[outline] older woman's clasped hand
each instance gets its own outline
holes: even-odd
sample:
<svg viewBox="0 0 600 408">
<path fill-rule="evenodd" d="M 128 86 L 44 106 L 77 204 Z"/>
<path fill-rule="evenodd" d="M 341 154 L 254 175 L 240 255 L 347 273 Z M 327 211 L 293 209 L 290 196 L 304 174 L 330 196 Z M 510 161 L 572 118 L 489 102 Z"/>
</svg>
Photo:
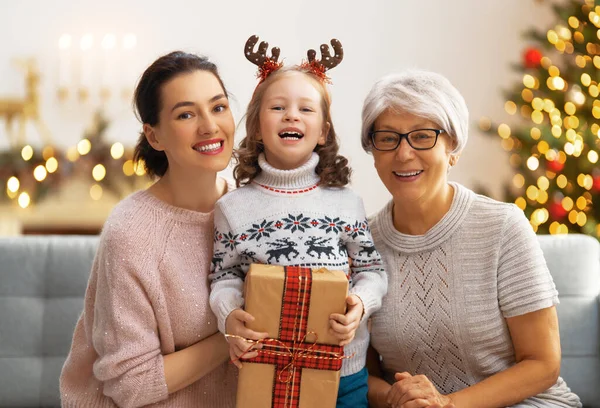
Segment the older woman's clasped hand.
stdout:
<svg viewBox="0 0 600 408">
<path fill-rule="evenodd" d="M 455 408 L 455 406 L 450 398 L 439 393 L 436 388 L 425 375 L 417 375 L 413 376 L 407 372 L 395 373 L 395 382 L 389 390 L 386 401 L 389 407 L 396 408 Z"/>
</svg>

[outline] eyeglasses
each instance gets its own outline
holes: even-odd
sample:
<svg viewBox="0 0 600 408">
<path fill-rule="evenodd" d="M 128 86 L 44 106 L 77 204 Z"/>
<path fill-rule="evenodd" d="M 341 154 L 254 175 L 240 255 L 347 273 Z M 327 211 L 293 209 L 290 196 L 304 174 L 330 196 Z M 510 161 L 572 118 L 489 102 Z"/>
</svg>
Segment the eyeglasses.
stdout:
<svg viewBox="0 0 600 408">
<path fill-rule="evenodd" d="M 433 148 L 436 144 L 438 137 L 445 130 L 437 129 L 418 129 L 404 134 L 387 130 L 382 130 L 369 132 L 373 146 L 376 150 L 383 151 L 391 151 L 396 149 L 400 144 L 403 138 L 405 138 L 411 147 L 416 150 L 427 150 Z"/>
</svg>

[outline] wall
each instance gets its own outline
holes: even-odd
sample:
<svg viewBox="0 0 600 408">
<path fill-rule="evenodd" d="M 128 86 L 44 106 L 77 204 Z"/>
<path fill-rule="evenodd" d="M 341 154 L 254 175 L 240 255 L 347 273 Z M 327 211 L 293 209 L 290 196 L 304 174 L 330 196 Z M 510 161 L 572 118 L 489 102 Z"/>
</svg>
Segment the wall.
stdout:
<svg viewBox="0 0 600 408">
<path fill-rule="evenodd" d="M 485 185 L 496 198 L 511 175 L 506 155 L 502 150 L 497 139 L 480 134 L 476 123 L 483 115 L 504 121 L 502 90 L 520 79 L 510 68 L 510 63 L 520 62 L 522 50 L 527 46 L 520 34 L 532 26 L 546 29 L 553 20 L 549 4 L 527 0 L 481 1 L 392 1 L 376 0 L 361 2 L 304 0 L 300 2 L 246 1 L 127 1 L 105 0 L 101 2 L 56 0 L 51 2 L 39 0 L 8 1 L 0 0 L 0 95 L 23 95 L 23 77 L 11 62 L 15 57 L 35 56 L 42 71 L 42 115 L 58 144 L 64 146 L 76 144 L 99 102 L 94 99 L 83 105 L 72 99 L 62 103 L 57 102 L 58 64 L 58 39 L 64 33 L 70 33 L 76 41 L 85 33 L 92 33 L 97 40 L 107 33 L 122 35 L 129 32 L 136 34 L 137 44 L 127 66 L 119 65 L 119 80 L 133 83 L 146 66 L 158 56 L 176 48 L 208 55 L 219 65 L 226 84 L 235 97 L 234 107 L 236 118 L 240 120 L 255 85 L 255 67 L 245 60 L 242 50 L 248 35 L 255 34 L 282 49 L 282 56 L 288 64 L 300 61 L 308 48 L 314 48 L 334 37 L 343 41 L 345 61 L 332 72 L 333 116 L 344 154 L 349 157 L 354 169 L 353 185 L 362 195 L 369 213 L 377 210 L 389 199 L 388 193 L 378 180 L 370 157 L 362 151 L 359 140 L 360 116 L 362 101 L 372 83 L 383 74 L 409 67 L 431 69 L 446 75 L 463 94 L 470 108 L 472 124 L 469 143 L 458 165 L 452 171 L 451 178 L 468 186 Z M 115 97 L 105 107 L 112 121 L 107 137 L 132 146 L 140 127 L 133 115 L 128 101 Z M 27 130 L 31 143 L 40 143 L 36 129 L 30 124 Z M 0 122 L 0 149 L 7 146 L 5 129 Z"/>
</svg>

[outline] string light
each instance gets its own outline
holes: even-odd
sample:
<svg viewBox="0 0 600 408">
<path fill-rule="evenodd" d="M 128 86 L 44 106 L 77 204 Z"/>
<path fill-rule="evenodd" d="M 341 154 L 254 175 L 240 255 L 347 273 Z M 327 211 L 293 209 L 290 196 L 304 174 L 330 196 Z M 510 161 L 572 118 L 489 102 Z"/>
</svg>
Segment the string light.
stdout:
<svg viewBox="0 0 600 408">
<path fill-rule="evenodd" d="M 526 195 L 530 200 L 535 201 L 537 200 L 539 193 L 539 191 L 536 186 L 530 185 L 526 190 Z"/>
<path fill-rule="evenodd" d="M 504 139 L 508 139 L 509 138 L 511 134 L 511 130 L 509 126 L 505 124 L 501 124 L 498 128 L 498 133 L 500 137 Z"/>
<path fill-rule="evenodd" d="M 504 106 L 505 110 L 508 114 L 513 115 L 517 112 L 517 108 L 516 104 L 512 101 L 507 101 Z"/>
<path fill-rule="evenodd" d="M 132 160 L 128 160 L 123 164 L 122 168 L 123 172 L 126 176 L 131 176 L 135 174 L 133 163 L 133 161 Z"/>
<path fill-rule="evenodd" d="M 121 143 L 117 142 L 112 145 L 111 148 L 110 152 L 113 159 L 120 159 L 123 155 L 125 150 L 123 145 Z"/>
<path fill-rule="evenodd" d="M 558 176 L 556 180 L 557 186 L 562 189 L 564 189 L 567 185 L 568 181 L 566 177 L 562 174 Z"/>
<path fill-rule="evenodd" d="M 39 182 L 43 181 L 46 177 L 47 176 L 47 172 L 46 168 L 42 165 L 38 165 L 34 170 L 33 174 L 35 179 Z"/>
<path fill-rule="evenodd" d="M 140 163 L 135 163 L 134 166 L 134 171 L 136 175 L 141 176 L 145 175 L 146 173 L 144 166 Z"/>
<path fill-rule="evenodd" d="M 90 187 L 90 195 L 92 199 L 96 201 L 101 199 L 103 194 L 103 190 L 101 186 L 97 184 L 95 184 Z"/>
<path fill-rule="evenodd" d="M 21 155 L 24 161 L 29 161 L 33 156 L 33 152 L 34 154 L 33 148 L 29 145 L 27 145 L 23 147 L 21 151 Z"/>
<path fill-rule="evenodd" d="M 92 173 L 93 178 L 97 181 L 101 181 L 106 175 L 106 171 L 105 167 L 101 164 L 98 164 L 93 168 Z"/>
<path fill-rule="evenodd" d="M 573 200 L 569 197 L 567 196 L 568 197 L 564 197 L 561 203 L 562 207 L 567 211 L 571 211 L 574 205 L 574 204 Z"/>
<path fill-rule="evenodd" d="M 91 149 L 91 142 L 87 139 L 83 139 L 78 142 L 77 147 L 77 151 L 81 156 L 85 155 L 89 153 Z"/>
<path fill-rule="evenodd" d="M 45 166 L 48 173 L 53 173 L 57 171 L 58 167 L 58 160 L 54 157 L 50 157 L 46 162 Z"/>
<path fill-rule="evenodd" d="M 533 100 L 533 92 L 529 89 L 526 88 L 522 90 L 521 95 L 521 96 L 524 101 L 529 103 L 530 102 Z"/>
<path fill-rule="evenodd" d="M 586 87 L 589 87 L 591 83 L 591 78 L 589 74 L 585 73 L 583 73 L 580 78 L 581 83 Z"/>
<path fill-rule="evenodd" d="M 18 203 L 21 208 L 27 208 L 30 204 L 31 200 L 29 194 L 25 192 L 23 192 L 19 195 L 18 199 Z"/>
<path fill-rule="evenodd" d="M 7 182 L 7 188 L 9 192 L 15 193 L 19 190 L 20 186 L 20 183 L 17 177 L 12 176 L 12 177 L 9 178 Z"/>
<path fill-rule="evenodd" d="M 539 82 L 531 75 L 527 74 L 523 76 L 523 84 L 528 88 L 536 88 L 536 84 Z"/>
<path fill-rule="evenodd" d="M 535 171 L 539 166 L 539 161 L 537 157 L 533 156 L 531 156 L 527 161 L 527 166 L 530 170 Z"/>
<path fill-rule="evenodd" d="M 541 124 L 543 121 L 543 116 L 542 112 L 538 110 L 534 110 L 531 115 L 531 118 L 533 122 L 537 124 Z"/>
<path fill-rule="evenodd" d="M 513 177 L 513 184 L 516 188 L 520 188 L 519 189 L 523 187 L 525 183 L 525 179 L 523 175 L 521 174 L 515 174 Z"/>
<path fill-rule="evenodd" d="M 573 29 L 577 29 L 579 26 L 579 20 L 574 16 L 570 16 L 568 19 L 568 23 Z"/>
</svg>

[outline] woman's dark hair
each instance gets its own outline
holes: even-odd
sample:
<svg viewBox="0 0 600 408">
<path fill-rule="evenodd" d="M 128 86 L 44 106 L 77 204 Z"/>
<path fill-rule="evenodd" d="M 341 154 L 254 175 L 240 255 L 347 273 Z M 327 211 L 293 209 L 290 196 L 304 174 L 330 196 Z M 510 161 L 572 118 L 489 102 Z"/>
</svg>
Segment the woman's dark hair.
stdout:
<svg viewBox="0 0 600 408">
<path fill-rule="evenodd" d="M 205 57 L 179 51 L 174 51 L 159 58 L 150 65 L 143 73 L 136 87 L 134 94 L 134 110 L 139 121 L 143 124 L 155 126 L 159 123 L 159 114 L 162 108 L 162 102 L 161 93 L 163 85 L 178 75 L 193 72 L 197 70 L 211 72 L 217 79 L 223 89 L 224 94 L 228 97 L 228 93 L 219 75 L 217 66 Z M 134 151 L 134 163 L 143 163 L 149 178 L 162 177 L 168 169 L 168 161 L 165 153 L 154 149 L 148 142 L 142 130 Z"/>
</svg>

